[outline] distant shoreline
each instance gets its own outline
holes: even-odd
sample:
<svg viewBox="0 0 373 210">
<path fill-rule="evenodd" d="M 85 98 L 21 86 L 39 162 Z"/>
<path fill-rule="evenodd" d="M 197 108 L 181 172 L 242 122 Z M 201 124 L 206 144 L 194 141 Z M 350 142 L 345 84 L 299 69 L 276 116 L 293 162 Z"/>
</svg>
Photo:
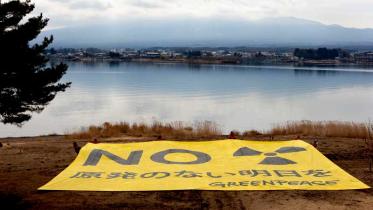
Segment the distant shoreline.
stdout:
<svg viewBox="0 0 373 210">
<path fill-rule="evenodd" d="M 176 63 L 199 64 L 221 64 L 244 65 L 282 65 L 305 66 L 343 66 L 348 65 L 373 66 L 373 52 L 369 51 L 365 52 L 354 51 L 350 51 L 342 49 L 330 49 L 326 48 L 310 49 L 302 49 L 296 48 L 292 51 L 286 51 L 279 49 L 270 49 L 263 51 L 244 49 L 225 49 L 213 48 L 191 49 L 174 49 L 160 48 L 142 49 L 138 50 L 134 49 L 115 49 L 107 50 L 95 48 L 78 49 L 70 48 L 65 48 L 57 49 L 52 48 L 45 52 L 48 58 L 52 59 L 61 59 L 69 61 L 95 62 L 99 61 L 118 62 L 131 62 L 154 63 Z"/>
<path fill-rule="evenodd" d="M 59 62 L 65 62 L 98 63 L 108 62 L 119 63 L 144 63 L 163 64 L 161 63 L 168 64 L 179 64 L 202 65 L 224 65 L 247 66 L 274 66 L 279 67 L 284 66 L 297 68 L 296 67 L 302 68 L 303 67 L 338 67 L 369 68 L 373 69 L 373 64 L 369 64 L 343 63 L 336 62 L 333 60 L 322 60 L 320 61 L 312 60 L 301 62 L 291 62 L 287 63 L 283 62 L 284 63 L 278 62 L 251 62 L 247 63 L 233 62 L 225 62 L 221 60 L 211 60 L 195 59 L 191 60 L 183 59 L 184 60 L 176 59 L 147 59 L 143 58 L 127 60 L 119 59 L 78 59 L 80 60 L 57 58 L 51 58 L 50 61 Z"/>
</svg>

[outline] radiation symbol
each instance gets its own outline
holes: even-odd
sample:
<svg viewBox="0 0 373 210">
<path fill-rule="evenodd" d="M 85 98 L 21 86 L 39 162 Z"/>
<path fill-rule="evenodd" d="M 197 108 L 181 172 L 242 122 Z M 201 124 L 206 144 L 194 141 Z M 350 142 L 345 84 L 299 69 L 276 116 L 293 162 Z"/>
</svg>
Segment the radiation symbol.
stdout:
<svg viewBox="0 0 373 210">
<path fill-rule="evenodd" d="M 280 154 L 294 153 L 306 151 L 306 149 L 301 147 L 282 147 L 273 152 L 268 153 L 264 153 L 265 158 L 258 164 L 267 165 L 282 165 L 297 164 L 295 161 L 280 157 L 277 155 Z M 251 149 L 247 147 L 242 147 L 235 152 L 233 156 L 235 157 L 246 156 L 255 156 L 263 154 L 263 152 L 258 151 Z"/>
</svg>

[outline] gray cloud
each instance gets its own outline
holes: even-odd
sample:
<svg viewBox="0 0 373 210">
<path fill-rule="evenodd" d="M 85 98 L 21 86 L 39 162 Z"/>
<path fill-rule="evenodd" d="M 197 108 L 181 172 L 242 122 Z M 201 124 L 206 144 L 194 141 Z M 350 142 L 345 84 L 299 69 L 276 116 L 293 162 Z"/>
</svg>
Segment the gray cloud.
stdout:
<svg viewBox="0 0 373 210">
<path fill-rule="evenodd" d="M 104 10 L 110 8 L 111 8 L 111 6 L 110 2 L 107 2 L 105 3 L 99 0 L 88 0 L 90 1 L 84 0 L 51 0 L 49 1 L 59 2 L 59 3 L 67 5 L 68 8 L 73 9 L 87 9 Z"/>
<path fill-rule="evenodd" d="M 163 1 L 156 2 L 152 1 L 141 0 L 138 0 L 134 1 L 130 1 L 130 5 L 137 7 L 149 9 L 158 8 L 162 7 L 162 3 Z"/>
<path fill-rule="evenodd" d="M 373 28 L 372 20 L 373 14 L 370 10 L 373 6 L 372 0 L 297 0 L 191 0 L 34 0 L 37 8 L 36 12 L 42 12 L 51 19 L 51 24 L 57 23 L 52 26 L 67 26 L 73 24 L 83 24 L 91 22 L 95 23 L 98 21 L 121 21 L 131 19 L 154 19 L 201 18 L 218 17 L 223 20 L 228 19 L 254 20 L 271 17 L 294 17 L 313 20 L 328 24 L 337 24 L 350 27 L 367 28 Z"/>
<path fill-rule="evenodd" d="M 111 8 L 111 5 L 109 3 L 105 4 L 99 1 L 94 1 L 90 0 L 92 1 L 75 1 L 70 4 L 70 8 L 73 9 L 93 9 L 102 10 L 106 9 Z"/>
</svg>

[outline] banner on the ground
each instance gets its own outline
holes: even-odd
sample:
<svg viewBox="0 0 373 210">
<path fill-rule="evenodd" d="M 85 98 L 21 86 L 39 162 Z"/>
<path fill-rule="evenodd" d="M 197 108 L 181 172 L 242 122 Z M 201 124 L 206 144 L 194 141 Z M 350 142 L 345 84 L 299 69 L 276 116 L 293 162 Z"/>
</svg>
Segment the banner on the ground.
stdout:
<svg viewBox="0 0 373 210">
<path fill-rule="evenodd" d="M 290 141 L 259 141 L 226 140 L 222 141 L 187 142 L 162 141 L 120 144 L 88 144 L 82 148 L 78 156 L 69 167 L 47 184 L 39 188 L 39 190 L 67 190 L 90 191 L 150 191 L 173 190 L 334 190 L 363 189 L 369 187 L 344 171 L 329 160 L 311 145 L 300 140 Z"/>
</svg>

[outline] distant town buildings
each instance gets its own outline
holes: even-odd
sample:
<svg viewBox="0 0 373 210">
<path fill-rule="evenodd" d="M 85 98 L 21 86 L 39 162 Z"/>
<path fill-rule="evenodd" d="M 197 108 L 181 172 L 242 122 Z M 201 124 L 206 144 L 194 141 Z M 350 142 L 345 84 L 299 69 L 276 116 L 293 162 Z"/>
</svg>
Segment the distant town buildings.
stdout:
<svg viewBox="0 0 373 210">
<path fill-rule="evenodd" d="M 345 50 L 321 48 L 315 49 L 289 49 L 285 50 L 277 49 L 259 49 L 243 48 L 160 48 L 138 49 L 115 49 L 107 50 L 94 48 L 78 49 L 67 48 L 59 49 L 50 49 L 46 52 L 50 59 L 62 59 L 74 61 L 98 61 L 102 60 L 109 61 L 122 61 L 127 62 L 131 61 L 144 62 L 173 62 L 177 63 L 218 64 L 283 64 L 306 65 L 335 65 L 344 64 L 373 65 L 373 52 L 350 52 Z"/>
<path fill-rule="evenodd" d="M 373 65 L 373 52 L 366 52 L 362 53 L 358 53 L 354 54 L 354 58 L 357 64 L 368 64 Z"/>
</svg>

